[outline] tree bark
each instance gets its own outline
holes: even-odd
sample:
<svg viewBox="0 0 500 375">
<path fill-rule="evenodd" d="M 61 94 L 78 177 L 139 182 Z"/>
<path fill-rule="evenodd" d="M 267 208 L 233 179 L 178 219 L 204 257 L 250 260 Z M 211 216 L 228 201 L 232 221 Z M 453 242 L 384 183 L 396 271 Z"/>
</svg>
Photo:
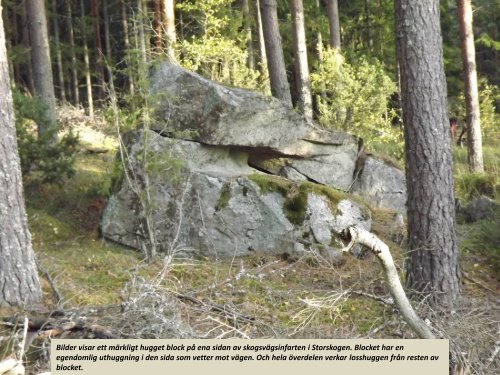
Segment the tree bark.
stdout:
<svg viewBox="0 0 500 375">
<path fill-rule="evenodd" d="M 62 102 L 66 102 L 66 97 L 64 77 L 64 72 L 62 58 L 62 53 L 60 44 L 60 40 L 59 23 L 58 18 L 57 5 L 56 1 L 52 1 L 52 10 L 53 14 L 52 17 L 53 23 L 54 41 L 56 52 L 57 72 L 59 88 L 59 97 Z"/>
<path fill-rule="evenodd" d="M 47 106 L 46 114 L 49 125 L 45 125 L 44 122 L 38 122 L 38 133 L 40 137 L 44 137 L 50 134 L 54 141 L 57 140 L 57 133 L 53 131 L 57 126 L 56 103 L 54 90 L 52 68 L 50 54 L 47 24 L 45 6 L 44 0 L 26 0 L 26 4 L 32 60 L 33 75 L 36 95 L 40 97 Z"/>
<path fill-rule="evenodd" d="M 326 5 L 330 31 L 330 47 L 335 48 L 340 50 L 341 48 L 340 24 L 339 17 L 338 4 L 338 0 L 326 0 Z"/>
<path fill-rule="evenodd" d="M 478 89 L 475 55 L 475 51 L 473 29 L 473 20 L 471 0 L 457 0 L 458 6 L 458 14 L 461 42 L 461 48 L 465 87 L 465 97 L 467 121 L 467 133 L 468 161 L 471 171 L 480 173 L 484 171 L 482 144 L 482 137 L 480 123 L 480 113 Z"/>
<path fill-rule="evenodd" d="M 102 99 L 104 95 L 105 78 L 104 69 L 103 57 L 104 51 L 103 51 L 101 35 L 100 16 L 100 0 L 90 0 L 91 8 L 91 16 L 93 21 L 94 31 L 94 39 L 95 61 L 95 72 L 97 79 L 96 91 L 98 99 Z"/>
<path fill-rule="evenodd" d="M 270 78 L 271 90 L 273 96 L 283 101 L 287 106 L 292 107 L 292 103 L 289 85 L 286 74 L 286 70 L 277 15 L 277 5 L 276 0 L 260 0 L 260 6 L 267 61 L 268 69 Z"/>
<path fill-rule="evenodd" d="M 459 256 L 455 228 L 455 212 L 453 188 L 452 157 L 446 99 L 446 85 L 443 62 L 439 7 L 439 0 L 431 0 L 423 2 L 408 0 L 401 0 L 396 2 L 397 49 L 401 72 L 401 84 L 407 165 L 406 172 L 408 196 L 408 244 L 409 248 L 408 285 L 411 289 L 431 296 L 430 301 L 444 307 L 453 305 L 458 298 L 461 289 L 460 284 Z"/>
<path fill-rule="evenodd" d="M 14 111 L 8 70 L 7 53 L 5 46 L 5 37 L 2 17 L 0 17 L 0 260 L 0 305 L 31 305 L 40 301 L 42 294 L 33 253 L 23 197 L 22 184 L 16 137 Z M 2 9 L 0 2 L 0 15 Z"/>
<path fill-rule="evenodd" d="M 262 24 L 262 20 L 260 8 L 260 0 L 255 0 L 255 6 L 256 10 L 255 14 L 256 26 L 258 38 L 257 37 L 258 42 L 259 58 L 259 68 L 262 75 L 267 78 L 269 75 L 267 65 L 267 57 L 265 44 L 264 35 Z"/>
<path fill-rule="evenodd" d="M 130 67 L 130 55 L 131 49 L 130 44 L 127 13 L 126 5 L 124 4 L 124 0 L 122 0 L 120 5 L 121 15 L 121 22 L 123 30 L 123 36 L 125 53 L 127 66 Z M 132 96 L 135 94 L 135 88 L 133 74 L 129 71 L 127 75 L 128 84 L 129 88 L 129 92 Z"/>
<path fill-rule="evenodd" d="M 163 51 L 163 36 L 162 13 L 163 13 L 162 6 L 162 0 L 153 0 L 153 26 L 152 24 L 154 34 L 153 37 L 153 41 L 155 52 L 159 54 Z"/>
<path fill-rule="evenodd" d="M 71 0 L 66 0 L 67 16 L 67 20 L 68 34 L 70 46 L 71 64 L 72 87 L 73 91 L 73 104 L 79 105 L 80 101 L 79 88 L 78 74 L 76 56 L 75 44 L 74 37 L 73 18 L 72 13 Z"/>
<path fill-rule="evenodd" d="M 105 49 L 105 53 L 106 59 L 105 64 L 108 76 L 108 84 L 110 92 L 115 92 L 114 83 L 114 79 L 112 67 L 113 66 L 112 59 L 112 52 L 110 32 L 110 23 L 108 7 L 109 8 L 108 0 L 103 0 L 102 7 L 103 19 L 104 33 Z"/>
<path fill-rule="evenodd" d="M 94 117 L 94 112 L 92 84 L 88 46 L 86 30 L 85 25 L 85 14 L 84 1 L 80 0 L 81 16 L 81 28 L 83 48 L 85 69 L 86 86 L 88 106 L 88 112 L 87 112 L 90 117 Z"/>
<path fill-rule="evenodd" d="M 164 0 L 163 9 L 164 12 L 163 16 L 164 20 L 165 36 L 165 41 L 166 53 L 168 61 L 172 63 L 176 63 L 175 51 L 174 46 L 176 42 L 175 16 L 175 7 L 174 0 Z"/>
<path fill-rule="evenodd" d="M 255 69 L 255 57 L 252 28 L 252 24 L 251 20 L 252 20 L 250 8 L 249 0 L 243 0 L 242 5 L 242 9 L 244 25 L 245 34 L 247 47 L 247 67 L 252 70 Z"/>
<path fill-rule="evenodd" d="M 291 0 L 292 25 L 294 64 L 296 88 L 298 95 L 298 106 L 300 110 L 309 121 L 312 121 L 313 112 L 312 107 L 312 100 L 309 73 L 306 38 L 305 34 L 304 17 L 303 5 L 302 0 Z"/>
<path fill-rule="evenodd" d="M 26 86 L 31 95 L 34 96 L 36 95 L 35 88 L 33 66 L 31 52 L 28 52 L 25 56 L 25 63 L 21 64 L 21 69 L 25 71 L 25 78 Z M 21 26 L 22 30 L 22 43 L 26 46 L 31 46 L 30 36 L 28 24 L 29 24 L 29 18 L 28 20 L 26 5 L 24 11 L 22 15 L 22 22 Z"/>
</svg>

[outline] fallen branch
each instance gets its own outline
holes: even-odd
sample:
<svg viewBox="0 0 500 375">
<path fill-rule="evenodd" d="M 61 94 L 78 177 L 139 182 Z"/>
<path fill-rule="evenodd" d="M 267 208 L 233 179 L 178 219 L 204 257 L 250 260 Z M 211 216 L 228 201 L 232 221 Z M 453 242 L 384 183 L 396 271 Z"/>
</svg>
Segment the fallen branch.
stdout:
<svg viewBox="0 0 500 375">
<path fill-rule="evenodd" d="M 416 313 L 410 303 L 402 286 L 391 254 L 388 246 L 375 235 L 357 226 L 352 226 L 345 229 L 342 234 L 345 240 L 350 240 L 349 245 L 342 251 L 349 251 L 356 242 L 368 248 L 371 252 L 375 254 L 380 261 L 384 270 L 387 285 L 396 305 L 401 313 L 404 319 L 420 338 L 427 339 L 435 339 L 436 337 L 429 328 L 420 318 Z"/>
</svg>

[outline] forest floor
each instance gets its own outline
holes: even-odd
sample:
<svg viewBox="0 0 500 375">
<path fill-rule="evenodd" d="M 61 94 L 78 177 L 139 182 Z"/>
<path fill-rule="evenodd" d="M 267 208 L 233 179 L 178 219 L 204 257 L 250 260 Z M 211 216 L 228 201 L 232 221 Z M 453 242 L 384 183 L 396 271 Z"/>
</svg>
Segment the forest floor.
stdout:
<svg viewBox="0 0 500 375">
<path fill-rule="evenodd" d="M 7 356 L 22 333 L 19 322 L 26 315 L 41 322 L 27 352 L 28 367 L 34 374 L 47 367 L 47 336 L 68 337 L 175 338 L 416 338 L 389 300 L 381 268 L 373 255 L 360 259 L 345 254 L 343 265 L 332 265 L 319 257 L 308 256 L 298 259 L 257 254 L 247 258 L 224 261 L 180 259 L 166 257 L 151 264 L 144 263 L 138 252 L 104 240 L 99 235 L 99 219 L 115 169 L 116 138 L 81 120 L 71 122 L 74 130 L 79 131 L 82 144 L 76 163 L 77 174 L 62 186 L 41 184 L 33 180 L 25 180 L 25 194 L 30 227 L 44 292 L 43 302 L 36 311 L 0 310 L 0 359 Z M 498 259 L 500 251 L 499 220 L 459 225 L 463 292 L 460 306 L 451 312 L 432 309 L 424 302 L 415 303 L 415 307 L 422 318 L 429 320 L 437 333 L 450 340 L 450 347 L 472 374 L 500 374 L 500 274 Z M 402 248 L 404 234 L 394 243 L 395 237 L 385 232 L 389 214 L 375 210 L 373 232 L 388 244 L 403 275 L 405 257 Z M 75 118 L 85 116 L 74 113 Z"/>
</svg>

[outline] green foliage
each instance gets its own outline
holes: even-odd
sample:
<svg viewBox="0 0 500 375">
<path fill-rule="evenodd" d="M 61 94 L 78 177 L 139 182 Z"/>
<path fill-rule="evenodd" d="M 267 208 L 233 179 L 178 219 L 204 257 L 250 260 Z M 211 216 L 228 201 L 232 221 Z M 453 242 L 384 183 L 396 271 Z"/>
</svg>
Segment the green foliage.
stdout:
<svg viewBox="0 0 500 375">
<path fill-rule="evenodd" d="M 481 174 L 467 173 L 456 176 L 455 181 L 457 192 L 457 196 L 465 200 L 468 200 L 484 195 L 495 199 L 500 183 L 498 177 L 492 174 L 480 173 Z"/>
<path fill-rule="evenodd" d="M 467 235 L 462 243 L 461 248 L 465 251 L 481 254 L 488 258 L 486 261 L 497 274 L 500 275 L 500 232 L 498 229 L 498 224 L 500 221 L 500 210 L 497 209 L 494 217 L 490 220 L 482 220 L 467 225 Z"/>
<path fill-rule="evenodd" d="M 500 137 L 499 130 L 500 116 L 495 107 L 496 103 L 500 102 L 500 91 L 497 86 L 490 84 L 485 77 L 480 77 L 478 88 L 480 110 L 481 128 L 483 136 L 483 142 L 487 144 L 490 142 L 496 143 Z M 463 92 L 450 101 L 449 110 L 452 116 L 465 120 L 466 116 L 465 103 L 465 96 Z"/>
<path fill-rule="evenodd" d="M 264 80 L 260 73 L 247 67 L 246 35 L 242 26 L 243 22 L 242 14 L 231 8 L 232 0 L 213 0 L 199 1 L 190 0 L 177 4 L 177 9 L 183 12 L 196 26 L 191 27 L 190 35 L 185 37 L 178 45 L 178 50 L 181 57 L 180 63 L 186 68 L 223 84 L 254 89 L 259 87 L 263 92 L 265 85 Z"/>
<path fill-rule="evenodd" d="M 62 184 L 64 179 L 72 177 L 75 172 L 74 165 L 78 142 L 78 137 L 70 132 L 61 138 L 58 142 L 54 142 L 54 133 L 58 131 L 55 127 L 46 133 L 42 137 L 38 137 L 34 128 L 35 122 L 44 124 L 48 124 L 48 120 L 46 116 L 46 106 L 40 98 L 33 98 L 23 95 L 18 92 L 14 92 L 14 103 L 16 118 L 16 124 L 18 147 L 22 171 L 25 176 L 33 172 L 37 172 L 36 177 L 40 179 L 43 183 L 53 183 Z"/>
<path fill-rule="evenodd" d="M 401 131 L 398 127 L 394 127 L 391 122 L 395 114 L 388 107 L 389 97 L 396 91 L 396 86 L 384 71 L 383 66 L 377 61 L 371 62 L 363 57 L 357 58 L 355 62 L 350 63 L 338 52 L 328 48 L 324 54 L 324 62 L 319 68 L 318 72 L 311 74 L 311 80 L 314 93 L 317 95 L 320 114 L 320 123 L 325 127 L 349 132 L 361 136 L 368 146 L 375 141 L 382 143 L 398 144 L 402 150 L 403 142 Z"/>
</svg>

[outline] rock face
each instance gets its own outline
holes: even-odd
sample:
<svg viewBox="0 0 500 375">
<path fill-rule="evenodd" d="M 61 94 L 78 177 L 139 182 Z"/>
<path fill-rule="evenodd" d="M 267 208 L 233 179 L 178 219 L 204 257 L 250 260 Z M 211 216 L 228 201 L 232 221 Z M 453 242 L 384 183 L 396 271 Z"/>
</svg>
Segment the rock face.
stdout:
<svg viewBox="0 0 500 375">
<path fill-rule="evenodd" d="M 120 187 L 110 198 L 101 220 L 102 233 L 107 238 L 140 250 L 148 240 L 154 240 L 159 250 L 180 252 L 193 257 L 205 256 L 224 258 L 249 254 L 254 251 L 299 254 L 309 251 L 317 251 L 333 259 L 338 259 L 339 233 L 349 225 L 357 224 L 368 230 L 371 226 L 370 210 L 362 201 L 344 193 L 352 186 L 358 150 L 358 139 L 348 134 L 317 129 L 298 114 L 281 104 L 279 100 L 249 91 L 224 87 L 176 66 L 163 64 L 152 77 L 153 92 L 158 101 L 158 119 L 149 130 L 139 130 L 128 137 L 126 171 Z M 360 183 L 356 191 L 361 195 L 384 206 L 378 190 L 371 190 Z M 378 168 L 390 173 L 395 173 L 387 166 Z M 387 194 L 388 200 L 394 201 L 394 197 Z M 390 186 L 389 192 L 398 188 Z"/>
<path fill-rule="evenodd" d="M 369 156 L 367 157 L 363 168 L 358 175 L 357 175 L 350 191 L 360 196 L 373 205 L 377 207 L 387 208 L 395 211 L 399 213 L 406 214 L 406 202 L 407 198 L 404 172 L 382 160 L 379 160 Z"/>
<path fill-rule="evenodd" d="M 473 222 L 485 219 L 490 219 L 495 217 L 495 215 L 498 215 L 500 210 L 500 205 L 492 199 L 486 196 L 481 196 L 471 201 L 463 210 L 459 210 L 465 217 L 465 222 Z"/>
</svg>

